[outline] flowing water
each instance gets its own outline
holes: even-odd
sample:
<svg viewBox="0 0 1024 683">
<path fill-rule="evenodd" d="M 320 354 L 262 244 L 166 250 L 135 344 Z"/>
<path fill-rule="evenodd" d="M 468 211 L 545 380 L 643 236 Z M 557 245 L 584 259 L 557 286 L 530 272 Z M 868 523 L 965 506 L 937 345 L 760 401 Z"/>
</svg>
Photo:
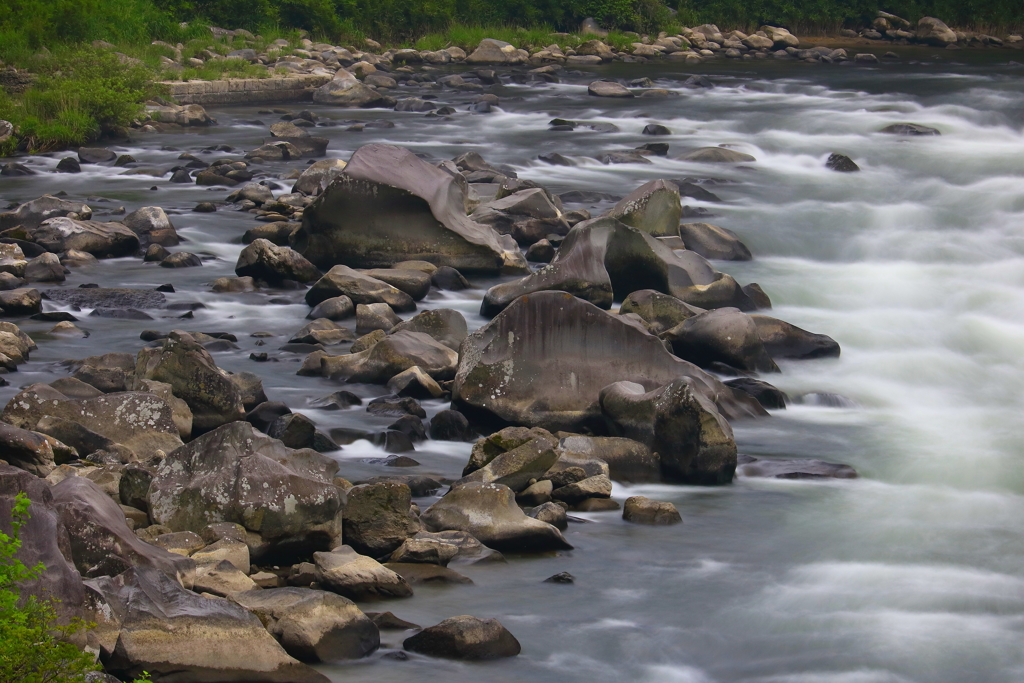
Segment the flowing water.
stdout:
<svg viewBox="0 0 1024 683">
<path fill-rule="evenodd" d="M 782 363 L 782 374 L 769 379 L 792 395 L 827 391 L 848 398 L 841 409 L 808 401 L 758 421 L 735 424 L 740 452 L 763 457 L 816 458 L 853 465 L 861 478 L 826 482 L 741 479 L 726 488 L 615 484 L 615 499 L 641 494 L 677 504 L 685 524 L 664 528 L 627 525 L 615 513 L 583 514 L 566 535 L 577 550 L 544 557 L 511 557 L 508 564 L 460 568 L 476 585 L 420 588 L 412 600 L 363 604 L 427 626 L 457 613 L 499 618 L 523 643 L 523 655 L 500 663 L 466 664 L 421 658 L 393 661 L 404 634 L 385 631 L 381 651 L 364 661 L 321 667 L 336 681 L 646 681 L 661 683 L 1008 683 L 1024 680 L 1024 205 L 1024 67 L 1006 63 L 1008 52 L 962 64 L 926 50 L 901 64 L 873 67 L 733 62 L 700 68 L 718 87 L 666 99 L 609 100 L 586 97 L 585 87 L 595 72 L 620 78 L 652 77 L 658 87 L 677 88 L 694 68 L 623 65 L 568 76 L 562 83 L 502 86 L 502 110 L 485 116 L 464 113 L 468 95 L 432 93 L 461 111 L 449 121 L 416 114 L 312 107 L 323 118 L 390 119 L 395 128 L 318 128 L 331 139 L 330 154 L 344 158 L 362 143 L 388 141 L 440 159 L 475 150 L 560 193 L 574 188 L 623 195 L 650 178 L 710 177 L 722 203 L 685 202 L 714 212 L 712 221 L 739 234 L 756 256 L 753 262 L 714 264 L 743 282 L 759 282 L 775 303 L 774 315 L 841 342 L 839 359 Z M 385 427 L 389 419 L 369 417 L 361 408 L 332 413 L 308 407 L 308 401 L 340 388 L 327 380 L 295 377 L 300 357 L 275 349 L 306 321 L 301 292 L 212 295 L 204 284 L 231 272 L 252 215 L 223 209 L 211 215 L 190 212 L 198 200 L 222 200 L 229 190 L 172 185 L 164 179 L 117 175 L 120 169 L 88 167 L 83 174 L 0 179 L 0 200 L 22 201 L 62 189 L 96 210 L 162 205 L 188 242 L 182 248 L 212 256 L 200 269 L 169 270 L 125 258 L 75 270 L 66 283 L 145 287 L 174 283 L 172 301 L 204 303 L 193 320 L 118 321 L 81 317 L 89 339 L 68 341 L 39 336 L 52 324 L 25 322 L 41 348 L 0 393 L 1 404 L 21 385 L 65 375 L 57 361 L 110 351 L 138 351 L 142 328 L 236 332 L 240 349 L 214 354 L 222 368 L 259 372 L 271 397 L 311 416 L 323 427 Z M 194 134 L 142 135 L 125 148 L 145 166 L 171 167 L 179 153 L 227 143 L 241 152 L 259 145 L 273 117 L 242 107 L 210 110 L 220 125 Z M 654 158 L 652 165 L 546 166 L 535 159 L 542 152 L 589 156 L 654 140 L 682 148 L 729 143 L 758 159 L 740 169 Z M 402 472 L 457 477 L 469 453 L 469 444 L 429 442 L 412 454 L 423 465 Z M 370 460 L 386 453 L 362 440 L 337 453 L 344 476 L 353 479 L 388 472 Z M 475 328 L 485 321 L 476 313 L 487 281 L 464 293 L 432 292 L 424 306 L 458 308 Z M 617 124 L 619 132 L 548 132 L 553 116 Z M 876 132 L 887 124 L 906 121 L 937 127 L 942 137 L 898 138 Z M 833 150 L 853 156 L 863 172 L 843 175 L 822 168 Z M 646 122 L 664 123 L 674 135 L 652 139 L 638 134 Z M 560 570 L 575 575 L 575 585 L 541 583 Z M 276 362 L 257 364 L 247 359 L 253 350 L 270 350 Z M 58 158 L 34 157 L 26 162 L 39 170 L 54 168 Z M 266 330 L 278 335 L 258 349 L 249 333 Z M 356 386 L 363 397 L 381 395 L 382 387 Z M 277 174 L 295 164 L 267 164 Z M 429 415 L 445 407 L 427 401 Z"/>
</svg>

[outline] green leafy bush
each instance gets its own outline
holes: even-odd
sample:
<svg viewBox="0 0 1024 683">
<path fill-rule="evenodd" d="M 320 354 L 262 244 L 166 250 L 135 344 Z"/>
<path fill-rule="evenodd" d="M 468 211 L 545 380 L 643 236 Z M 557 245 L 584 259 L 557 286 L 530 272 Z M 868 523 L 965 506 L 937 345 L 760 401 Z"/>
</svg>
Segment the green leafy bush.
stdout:
<svg viewBox="0 0 1024 683">
<path fill-rule="evenodd" d="M 65 641 L 86 626 L 80 621 L 61 622 L 57 617 L 54 599 L 44 596 L 20 596 L 19 587 L 24 583 L 38 578 L 45 568 L 41 565 L 27 568 L 16 556 L 21 546 L 20 532 L 28 520 L 29 499 L 23 494 L 19 494 L 12 512 L 12 534 L 8 535 L 0 532 L 0 680 L 22 683 L 85 683 L 85 674 L 96 669 L 91 656 Z"/>
</svg>

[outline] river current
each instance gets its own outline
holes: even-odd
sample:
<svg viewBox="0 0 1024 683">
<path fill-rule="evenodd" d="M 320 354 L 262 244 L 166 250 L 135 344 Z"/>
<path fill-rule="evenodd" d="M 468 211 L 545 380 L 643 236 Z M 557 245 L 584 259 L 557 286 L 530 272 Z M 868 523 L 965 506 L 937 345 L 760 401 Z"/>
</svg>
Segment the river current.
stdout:
<svg viewBox="0 0 1024 683">
<path fill-rule="evenodd" d="M 711 222 L 736 232 L 756 256 L 750 263 L 714 263 L 743 283 L 758 282 L 771 297 L 776 317 L 835 338 L 843 348 L 839 359 L 780 363 L 783 374 L 767 378 L 793 397 L 818 391 L 841 395 L 846 401 L 797 403 L 764 419 L 734 424 L 740 452 L 761 457 L 813 458 L 853 465 L 861 478 L 830 481 L 739 480 L 727 487 L 615 484 L 614 499 L 640 494 L 675 503 L 685 523 L 670 528 L 628 525 L 615 513 L 578 514 L 566 535 L 575 551 L 459 568 L 475 585 L 417 587 L 414 599 L 361 604 L 427 626 L 459 613 L 498 618 L 523 644 L 523 655 L 499 662 L 467 664 L 422 658 L 394 661 L 404 633 L 382 632 L 382 650 L 364 661 L 319 667 L 336 681 L 413 681 L 731 683 L 1008 683 L 1024 680 L 1024 243 L 1024 69 L 1005 51 L 972 60 L 922 49 L 896 64 L 869 67 L 737 62 L 697 66 L 618 65 L 565 74 L 561 83 L 500 86 L 501 110 L 479 115 L 465 112 L 472 94 L 403 89 L 456 107 L 450 120 L 379 110 L 353 111 L 303 104 L 324 119 L 392 120 L 394 128 L 321 127 L 314 133 L 331 139 L 328 155 L 346 159 L 361 144 L 389 141 L 440 160 L 473 150 L 554 191 L 589 190 L 623 196 L 650 178 L 702 178 L 722 202 L 683 201 L 712 212 Z M 0 201 L 21 202 L 61 190 L 90 204 L 98 219 L 115 207 L 162 206 L 187 242 L 178 248 L 209 256 L 202 268 L 166 269 L 134 259 L 116 259 L 73 270 L 65 285 L 143 287 L 173 283 L 172 302 L 202 302 L 191 321 L 174 319 L 182 311 L 160 311 L 152 322 L 79 317 L 88 340 L 48 339 L 49 323 L 24 321 L 40 348 L 0 392 L 0 405 L 25 384 L 50 381 L 68 373 L 57 361 L 113 351 L 138 352 L 142 329 L 234 332 L 240 349 L 213 353 L 220 367 L 262 375 L 268 396 L 312 417 L 324 431 L 336 427 L 382 428 L 392 421 L 355 409 L 331 412 L 310 408 L 309 401 L 341 388 L 327 379 L 296 377 L 301 356 L 276 350 L 307 321 L 301 292 L 212 294 L 207 283 L 230 274 L 254 216 L 224 207 L 210 215 L 190 211 L 201 200 L 222 202 L 230 190 L 183 186 L 109 167 L 85 166 L 82 174 L 0 178 Z M 172 167 L 181 152 L 231 159 L 259 145 L 278 116 L 258 113 L 263 107 L 210 107 L 219 125 L 193 133 L 140 135 L 115 151 L 133 154 L 141 166 Z M 670 155 L 642 164 L 550 166 L 536 160 L 541 152 L 588 157 L 653 141 L 670 143 Z M 428 441 L 409 454 L 422 464 L 400 473 L 457 477 L 471 444 Z M 599 76 L 629 79 L 647 76 L 679 97 L 623 100 L 587 97 L 585 85 Z M 394 472 L 370 461 L 387 453 L 362 440 L 335 454 L 348 480 Z M 464 312 L 472 329 L 480 326 L 479 303 L 489 282 L 476 279 L 474 290 L 431 293 L 419 308 L 452 307 Z M 685 148 L 720 144 L 754 155 L 758 162 L 736 167 L 671 160 Z M 554 117 L 615 124 L 619 132 L 550 132 L 547 123 Z M 878 133 L 886 125 L 908 121 L 938 128 L 942 136 L 903 138 Z M 850 155 L 863 171 L 837 174 L 823 167 L 832 151 Z M 680 86 L 689 75 L 705 74 L 717 87 L 692 91 Z M 20 159 L 35 170 L 53 170 L 60 156 Z M 662 123 L 673 135 L 652 139 L 639 133 L 646 123 Z M 572 586 L 541 582 L 561 570 L 576 576 Z M 258 167 L 277 175 L 306 162 L 283 162 Z M 384 394 L 384 387 L 355 386 L 365 398 Z M 268 351 L 277 362 L 253 363 L 252 351 Z M 203 148 L 225 143 L 236 153 L 201 153 Z M 257 349 L 256 331 L 276 334 Z M 596 215 L 612 203 L 584 204 Z M 428 416 L 447 406 L 427 401 Z"/>
</svg>

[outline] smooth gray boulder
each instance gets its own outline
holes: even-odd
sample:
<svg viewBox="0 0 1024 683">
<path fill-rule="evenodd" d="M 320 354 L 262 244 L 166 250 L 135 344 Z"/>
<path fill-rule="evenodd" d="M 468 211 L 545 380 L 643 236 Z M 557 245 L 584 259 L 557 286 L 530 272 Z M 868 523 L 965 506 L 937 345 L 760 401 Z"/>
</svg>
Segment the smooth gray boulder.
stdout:
<svg viewBox="0 0 1024 683">
<path fill-rule="evenodd" d="M 231 600 L 256 615 L 289 655 L 303 662 L 325 662 L 362 658 L 374 652 L 380 646 L 380 636 L 377 626 L 349 599 L 333 593 L 305 588 L 283 587 L 232 594 Z"/>
<path fill-rule="evenodd" d="M 689 318 L 663 334 L 662 338 L 670 342 L 674 353 L 680 357 L 702 367 L 708 367 L 715 363 L 724 363 L 736 369 L 751 372 L 780 372 L 778 367 L 767 351 L 759 333 L 759 328 L 752 317 L 734 308 L 722 308 L 704 312 Z"/>
<path fill-rule="evenodd" d="M 12 513 L 18 494 L 24 494 L 29 500 L 28 517 L 20 531 L 21 544 L 14 556 L 28 567 L 34 567 L 40 564 L 44 567 L 37 577 L 21 584 L 18 591 L 22 595 L 50 596 L 58 600 L 57 611 L 61 617 L 82 617 L 81 608 L 85 597 L 82 579 L 75 565 L 69 533 L 53 503 L 52 492 L 47 482 L 35 475 L 21 469 L 0 463 L 0 532 L 10 535 L 12 531 Z"/>
<path fill-rule="evenodd" d="M 359 81 L 354 75 L 342 68 L 338 70 L 332 80 L 316 89 L 313 94 L 313 101 L 318 103 L 331 105 L 343 108 L 363 108 L 385 106 L 394 101 L 387 96 L 373 89 Z"/>
<path fill-rule="evenodd" d="M 449 618 L 406 639 L 403 644 L 404 649 L 429 656 L 465 660 L 486 660 L 517 656 L 521 651 L 521 646 L 517 639 L 496 619 L 482 619 L 466 615 Z"/>
<path fill-rule="evenodd" d="M 126 215 L 123 221 L 124 225 L 130 229 L 139 237 L 140 247 L 144 248 L 151 244 L 156 244 L 164 246 L 175 246 L 180 243 L 180 239 L 174 227 L 166 213 L 161 207 L 143 207 Z"/>
<path fill-rule="evenodd" d="M 740 261 L 748 261 L 752 259 L 751 252 L 746 246 L 732 231 L 706 223 L 685 223 L 678 226 L 678 233 L 687 249 L 695 252 L 708 259 Z"/>
<path fill-rule="evenodd" d="M 633 291 L 622 303 L 619 309 L 620 315 L 634 314 L 640 317 L 646 324 L 648 329 L 652 334 L 659 335 L 675 327 L 686 320 L 705 311 L 686 303 L 672 296 L 650 289 Z"/>
<path fill-rule="evenodd" d="M 294 237 L 294 247 L 321 268 L 340 264 L 358 268 L 388 268 L 401 261 L 422 260 L 441 266 L 450 266 L 464 272 L 526 272 L 526 261 L 515 245 L 502 240 L 492 228 L 475 222 L 465 215 L 465 191 L 451 174 L 420 159 L 408 149 L 382 144 L 371 144 L 356 150 L 344 171 L 304 210 L 302 226 Z"/>
<path fill-rule="evenodd" d="M 502 65 L 507 66 L 521 64 L 527 61 L 516 47 L 506 42 L 494 39 L 486 38 L 480 42 L 475 50 L 466 57 L 466 63 L 472 65 Z"/>
<path fill-rule="evenodd" d="M 599 433 L 605 428 L 599 402 L 601 390 L 611 384 L 623 380 L 637 382 L 650 391 L 679 378 L 692 378 L 696 390 L 729 418 L 759 416 L 768 414 L 749 395 L 738 395 L 696 366 L 672 355 L 659 339 L 638 326 L 563 292 L 539 292 L 520 298 L 463 342 L 453 390 L 453 407 L 474 421 L 542 427 L 550 431 L 581 432 L 585 427 Z"/>
<path fill-rule="evenodd" d="M 167 455 L 154 476 L 148 495 L 150 515 L 154 522 L 176 531 L 202 531 L 209 523 L 235 522 L 251 532 L 246 538 L 253 562 L 291 559 L 334 547 L 342 537 L 342 503 L 340 491 L 332 483 L 338 467 L 335 461 L 310 449 L 293 450 L 257 431 L 248 422 L 233 422 L 208 433 Z"/>
<path fill-rule="evenodd" d="M 664 480 L 703 485 L 725 484 L 732 481 L 737 463 L 737 450 L 731 426 L 711 401 L 694 388 L 696 384 L 689 378 L 675 381 L 648 392 L 638 383 L 625 381 L 612 384 L 601 391 L 600 400 L 602 411 L 624 436 L 644 443 L 659 456 Z"/>
<path fill-rule="evenodd" d="M 588 95 L 597 97 L 618 98 L 633 98 L 634 94 L 627 88 L 621 84 L 613 81 L 600 80 L 589 83 L 588 90 Z"/>
<path fill-rule="evenodd" d="M 43 196 L 20 205 L 12 211 L 0 213 L 0 229 L 7 229 L 16 226 L 20 226 L 28 230 L 35 228 L 48 219 L 58 217 L 70 217 L 88 221 L 92 216 L 92 209 L 84 203 L 69 201 L 50 195 Z"/>
<path fill-rule="evenodd" d="M 34 241 L 48 251 L 56 253 L 74 250 L 88 253 L 98 258 L 112 258 L 133 255 L 139 251 L 141 243 L 138 235 L 123 224 L 81 220 L 77 220 L 67 217 L 59 217 L 46 220 L 36 227 L 27 230 Z"/>
<path fill-rule="evenodd" d="M 573 548 L 555 527 L 527 516 L 516 504 L 514 492 L 507 486 L 492 483 L 470 482 L 451 490 L 421 515 L 421 522 L 428 531 L 436 532 L 454 530 L 468 533 L 485 545 L 498 551 L 531 552 L 543 552 L 555 550 L 568 550 Z"/>
<path fill-rule="evenodd" d="M 420 313 L 406 321 L 400 323 L 390 330 L 392 334 L 403 331 L 417 332 L 425 334 L 442 344 L 457 352 L 462 342 L 468 335 L 468 327 L 464 316 L 455 309 L 431 309 Z"/>
<path fill-rule="evenodd" d="M 623 519 L 628 522 L 639 524 L 654 525 L 672 525 L 682 523 L 682 519 L 677 509 L 672 503 L 652 500 L 643 496 L 634 496 L 627 499 L 623 507 Z"/>
<path fill-rule="evenodd" d="M 255 615 L 231 601 L 207 598 L 188 591 L 162 573 L 149 568 L 134 568 L 114 578 L 103 577 L 89 582 L 90 589 L 101 598 L 101 618 L 117 631 L 116 644 L 111 650 L 102 652 L 105 670 L 129 681 L 147 673 L 158 681 L 215 681 L 219 683 L 329 683 L 326 677 L 288 655 Z"/>
<path fill-rule="evenodd" d="M 808 359 L 838 357 L 841 352 L 840 345 L 828 335 L 812 333 L 784 321 L 764 315 L 750 315 L 757 328 L 757 332 L 771 358 L 798 359 Z"/>
</svg>

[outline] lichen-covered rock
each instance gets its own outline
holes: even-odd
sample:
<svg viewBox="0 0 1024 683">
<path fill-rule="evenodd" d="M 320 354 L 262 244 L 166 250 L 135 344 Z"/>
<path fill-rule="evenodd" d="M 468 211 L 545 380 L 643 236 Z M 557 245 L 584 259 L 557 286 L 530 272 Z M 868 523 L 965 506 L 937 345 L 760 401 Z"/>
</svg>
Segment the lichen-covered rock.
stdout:
<svg viewBox="0 0 1024 683">
<path fill-rule="evenodd" d="M 517 492 L 526 488 L 531 480 L 542 478 L 558 459 L 557 439 L 545 430 L 537 428 L 510 427 L 478 441 L 474 445 L 469 462 L 463 471 L 463 477 L 456 485 L 472 482 L 495 483 L 502 484 Z"/>
<path fill-rule="evenodd" d="M 153 380 L 169 384 L 174 394 L 186 402 L 192 412 L 194 431 L 201 433 L 231 422 L 244 419 L 245 414 L 241 393 L 236 385 L 220 371 L 209 352 L 187 332 L 173 330 L 164 341 L 162 347 L 142 349 L 139 353 L 135 373 L 138 380 Z"/>
<path fill-rule="evenodd" d="M 182 445 L 171 409 L 164 400 L 153 394 L 138 392 L 123 392 L 107 394 L 97 398 L 77 400 L 68 398 L 49 385 L 35 384 L 24 389 L 7 404 L 1 417 L 5 421 L 23 429 L 36 430 L 43 418 L 52 417 L 76 423 L 95 433 L 129 449 L 142 459 L 154 456 L 158 450 L 165 453 Z"/>
<path fill-rule="evenodd" d="M 18 428 L 0 421 L 0 458 L 9 464 L 43 478 L 47 476 L 55 469 L 57 458 L 64 462 L 78 456 L 76 450 L 48 435 Z"/>
<path fill-rule="evenodd" d="M 200 531 L 210 523 L 233 522 L 243 526 L 255 536 L 247 538 L 253 561 L 260 562 L 267 558 L 291 558 L 334 547 L 341 538 L 341 494 L 332 482 L 338 467 L 336 462 L 309 449 L 293 450 L 255 430 L 248 422 L 235 422 L 221 427 L 168 454 L 156 473 L 149 491 L 149 512 L 154 521 L 176 531 Z"/>
<path fill-rule="evenodd" d="M 672 296 L 650 289 L 633 291 L 623 302 L 619 310 L 620 314 L 634 314 L 639 316 L 646 324 L 652 334 L 659 335 L 703 311 Z"/>
<path fill-rule="evenodd" d="M 343 536 L 346 543 L 359 553 L 373 557 L 382 557 L 391 553 L 407 539 L 415 535 L 422 527 L 411 510 L 411 489 L 405 484 L 388 482 L 355 486 L 347 491 L 343 515 Z"/>
<path fill-rule="evenodd" d="M 627 225 L 632 226 L 654 236 L 673 236 L 678 234 L 680 217 L 682 212 L 679 190 L 675 183 L 663 180 L 652 180 L 635 190 L 615 205 L 607 214 Z"/>
</svg>

